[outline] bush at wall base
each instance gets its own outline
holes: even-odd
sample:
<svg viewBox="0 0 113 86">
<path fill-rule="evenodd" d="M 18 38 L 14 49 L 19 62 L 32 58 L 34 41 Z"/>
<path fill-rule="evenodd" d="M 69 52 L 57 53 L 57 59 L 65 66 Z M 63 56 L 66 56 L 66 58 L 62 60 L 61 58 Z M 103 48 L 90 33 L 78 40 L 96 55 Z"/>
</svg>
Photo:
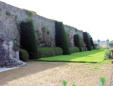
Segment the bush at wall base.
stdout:
<svg viewBox="0 0 113 86">
<path fill-rule="evenodd" d="M 62 48 L 63 50 L 63 54 L 66 54 L 64 55 L 69 54 L 70 54 L 69 47 L 69 43 L 66 33 L 64 29 L 64 26 L 62 22 L 57 22 L 56 20 L 55 25 L 55 33 L 56 31 L 55 36 L 56 46 Z"/>
<path fill-rule="evenodd" d="M 80 52 L 79 51 L 81 50 L 77 47 L 70 47 L 69 50 L 70 48 L 70 53 Z"/>
<path fill-rule="evenodd" d="M 23 49 L 20 49 L 19 56 L 20 56 L 20 60 L 24 61 L 28 61 L 29 59 L 29 55 L 27 51 Z"/>
<path fill-rule="evenodd" d="M 38 53 L 37 48 L 38 47 L 37 44 L 38 44 L 36 38 L 34 29 L 33 22 L 32 20 L 28 20 L 26 21 L 22 21 L 20 24 L 20 32 L 21 38 L 20 36 L 21 48 L 22 48 L 28 51 L 29 55 L 30 55 L 30 59 L 34 59 L 38 57 Z"/>
<path fill-rule="evenodd" d="M 38 48 L 38 55 L 39 59 L 41 57 L 48 57 L 53 56 L 62 55 L 63 53 L 62 49 L 58 47 L 41 47 L 43 48 Z"/>
</svg>

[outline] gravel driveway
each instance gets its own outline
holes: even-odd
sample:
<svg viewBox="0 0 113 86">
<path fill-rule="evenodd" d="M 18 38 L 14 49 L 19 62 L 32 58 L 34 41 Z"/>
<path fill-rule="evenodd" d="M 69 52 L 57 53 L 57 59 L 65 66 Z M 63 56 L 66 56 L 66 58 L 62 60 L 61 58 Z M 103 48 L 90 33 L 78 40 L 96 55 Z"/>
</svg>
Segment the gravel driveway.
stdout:
<svg viewBox="0 0 113 86">
<path fill-rule="evenodd" d="M 5 72 L 1 72 L 0 75 L 0 86 L 62 86 L 62 82 L 63 80 L 67 80 L 68 82 L 68 86 L 72 86 L 72 83 L 75 82 L 77 86 L 97 86 L 98 82 L 100 77 L 106 77 L 107 81 L 106 86 L 109 86 L 110 84 L 111 75 L 112 69 L 112 64 L 92 64 L 76 63 L 58 62 L 28 62 L 28 64 L 27 66 L 16 69 L 10 70 Z"/>
</svg>

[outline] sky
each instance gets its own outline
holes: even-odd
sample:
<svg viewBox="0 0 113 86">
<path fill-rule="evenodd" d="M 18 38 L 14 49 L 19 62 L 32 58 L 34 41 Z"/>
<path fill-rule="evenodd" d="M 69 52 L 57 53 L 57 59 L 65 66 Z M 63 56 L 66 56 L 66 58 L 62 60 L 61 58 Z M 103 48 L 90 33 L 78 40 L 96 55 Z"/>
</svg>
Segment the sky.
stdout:
<svg viewBox="0 0 113 86">
<path fill-rule="evenodd" d="M 31 10 L 37 12 L 37 14 L 38 14 L 47 18 L 56 20 L 61 21 L 65 24 L 75 27 L 83 31 L 87 31 L 92 36 L 94 40 L 105 40 L 110 39 L 108 40 L 113 40 L 113 0 L 0 0 L 14 6 L 25 9 Z"/>
</svg>

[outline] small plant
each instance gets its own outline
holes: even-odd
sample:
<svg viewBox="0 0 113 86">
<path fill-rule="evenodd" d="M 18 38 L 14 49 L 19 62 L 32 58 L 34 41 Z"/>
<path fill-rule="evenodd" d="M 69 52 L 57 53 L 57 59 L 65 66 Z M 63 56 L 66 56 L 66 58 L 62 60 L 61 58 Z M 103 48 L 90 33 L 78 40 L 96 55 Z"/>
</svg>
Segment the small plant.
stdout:
<svg viewBox="0 0 113 86">
<path fill-rule="evenodd" d="M 6 15 L 9 16 L 12 14 L 8 11 L 6 11 Z"/>
<path fill-rule="evenodd" d="M 105 86 L 106 79 L 104 78 L 106 77 L 101 77 L 99 83 L 99 85 L 97 86 Z"/>
<path fill-rule="evenodd" d="M 65 80 L 63 80 L 63 86 L 66 86 L 67 85 L 67 81 Z"/>
<path fill-rule="evenodd" d="M 76 84 L 71 85 L 74 86 L 76 86 Z"/>
<path fill-rule="evenodd" d="M 65 80 L 63 80 L 63 86 L 67 86 L 67 81 Z M 76 86 L 77 85 L 73 83 L 72 86 Z"/>
</svg>

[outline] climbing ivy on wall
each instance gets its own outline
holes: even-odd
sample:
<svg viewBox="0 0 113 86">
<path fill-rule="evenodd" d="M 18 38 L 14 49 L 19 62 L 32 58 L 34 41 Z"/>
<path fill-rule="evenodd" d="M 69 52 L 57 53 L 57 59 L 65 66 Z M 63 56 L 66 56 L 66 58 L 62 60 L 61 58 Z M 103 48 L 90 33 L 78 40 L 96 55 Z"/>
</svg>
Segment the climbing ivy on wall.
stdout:
<svg viewBox="0 0 113 86">
<path fill-rule="evenodd" d="M 38 42 L 39 47 L 54 47 L 55 45 L 54 40 L 51 38 L 50 33 L 50 32 L 47 27 L 42 27 L 42 28 L 37 30 L 37 34 Z"/>
<path fill-rule="evenodd" d="M 21 43 L 21 47 L 29 52 L 30 58 L 31 59 L 37 58 L 38 57 L 38 53 L 37 46 L 38 48 L 37 43 L 37 41 L 35 37 L 35 33 L 34 29 L 33 22 L 32 20 L 28 20 L 24 22 L 23 20 L 20 24 L 20 28 L 21 40 L 20 39 Z"/>
<path fill-rule="evenodd" d="M 55 37 L 56 45 L 57 47 L 61 47 L 63 50 L 63 54 L 70 54 L 69 47 L 69 42 L 67 38 L 66 32 L 65 32 L 63 23 L 61 22 L 57 22 L 56 20 L 55 25 L 55 33 L 56 31 Z"/>
<path fill-rule="evenodd" d="M 69 42 L 69 46 L 72 47 L 73 47 L 73 35 L 71 31 L 70 31 L 68 32 L 67 33 L 67 38 Z"/>
</svg>

